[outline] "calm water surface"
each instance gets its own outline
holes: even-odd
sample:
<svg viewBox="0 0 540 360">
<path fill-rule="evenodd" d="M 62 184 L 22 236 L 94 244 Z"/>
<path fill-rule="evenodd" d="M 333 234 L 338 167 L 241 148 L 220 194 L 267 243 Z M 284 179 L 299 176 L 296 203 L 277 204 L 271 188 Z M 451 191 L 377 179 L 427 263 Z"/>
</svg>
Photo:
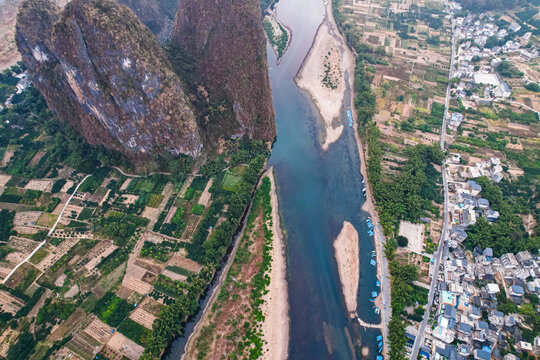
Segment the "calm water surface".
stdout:
<svg viewBox="0 0 540 360">
<path fill-rule="evenodd" d="M 369 300 L 372 291 L 379 290 L 375 285 L 376 268 L 370 265 L 370 253 L 374 248 L 373 240 L 368 236 L 365 220 L 369 215 L 361 210 L 363 202 L 360 168 L 360 161 L 352 128 L 347 126 L 341 138 L 324 153 L 319 142 L 321 120 L 317 110 L 309 96 L 295 85 L 294 78 L 312 43 L 324 15 L 324 6 L 322 0 L 280 0 L 276 7 L 279 18 L 293 31 L 292 43 L 278 66 L 272 49 L 268 48 L 268 56 L 278 134 L 269 163 L 274 166 L 283 225 L 287 235 L 288 276 L 290 309 L 290 340 L 289 351 L 290 359 L 357 359 L 360 345 L 370 347 L 368 359 L 376 359 L 376 338 L 378 331 L 361 329 L 356 321 L 348 318 L 343 298 L 332 244 L 341 229 L 343 221 L 350 221 L 360 234 L 360 281 L 357 312 L 366 322 L 377 323 L 381 320 L 374 312 L 373 305 Z M 186 338 L 178 337 L 166 352 L 165 359 L 179 359 L 184 350 Z M 200 311 L 185 328 L 186 337 L 191 333 L 194 325 L 200 318 Z M 343 123 L 347 124 L 345 112 L 343 112 Z"/>
<path fill-rule="evenodd" d="M 376 357 L 375 331 L 363 331 L 354 320 L 348 320 L 332 245 L 345 220 L 351 222 L 360 234 L 361 273 L 358 300 L 358 313 L 366 322 L 377 323 L 381 320 L 374 312 L 373 305 L 369 300 L 371 292 L 375 290 L 376 268 L 370 265 L 370 253 L 374 248 L 373 240 L 368 236 L 365 220 L 369 215 L 361 210 L 363 199 L 361 187 L 360 161 L 352 128 L 346 127 L 342 137 L 325 152 L 321 148 L 318 138 L 321 120 L 317 110 L 308 95 L 296 86 L 294 78 L 313 41 L 316 31 L 324 16 L 324 4 L 317 0 L 281 0 L 276 7 L 279 18 L 292 29 L 292 44 L 279 65 L 275 64 L 275 54 L 268 50 L 271 80 L 278 133 L 270 160 L 275 169 L 280 208 L 287 237 L 289 295 L 290 305 L 290 359 L 352 359 L 355 351 L 349 344 L 347 331 L 354 345 L 368 346 L 371 350 L 369 358 Z"/>
</svg>

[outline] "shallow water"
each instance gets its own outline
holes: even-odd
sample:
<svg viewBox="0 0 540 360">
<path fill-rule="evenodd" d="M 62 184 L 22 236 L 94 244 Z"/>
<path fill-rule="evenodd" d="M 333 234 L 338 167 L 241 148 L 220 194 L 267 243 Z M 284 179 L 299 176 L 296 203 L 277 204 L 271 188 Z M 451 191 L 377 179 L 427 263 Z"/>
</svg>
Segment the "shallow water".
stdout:
<svg viewBox="0 0 540 360">
<path fill-rule="evenodd" d="M 290 359 L 349 359 L 353 357 L 346 333 L 348 330 L 354 343 L 362 339 L 363 346 L 370 346 L 370 358 L 375 358 L 375 343 L 376 331 L 362 331 L 354 320 L 348 320 L 332 244 L 346 219 L 354 225 L 360 236 L 361 269 L 358 302 L 358 312 L 364 321 L 377 324 L 381 319 L 374 313 L 373 304 L 369 301 L 371 291 L 375 291 L 376 267 L 369 265 L 370 253 L 374 248 L 373 240 L 367 234 L 365 220 L 369 215 L 361 210 L 364 199 L 361 189 L 360 161 L 352 127 L 348 127 L 344 112 L 343 123 L 347 126 L 341 138 L 325 152 L 320 148 L 319 137 L 321 120 L 317 110 L 308 95 L 296 86 L 294 78 L 313 41 L 317 29 L 323 18 L 324 10 L 322 1 L 310 0 L 281 0 L 276 7 L 278 16 L 292 31 L 292 44 L 277 67 L 274 52 L 268 51 L 271 80 L 278 133 L 269 164 L 274 166 L 283 223 L 287 236 L 289 296 L 290 304 Z"/>
<path fill-rule="evenodd" d="M 321 128 L 321 119 L 309 95 L 296 86 L 294 78 L 311 46 L 318 27 L 324 17 L 324 6 L 322 0 L 280 0 L 276 7 L 279 19 L 292 30 L 292 43 L 278 66 L 273 50 L 268 47 L 268 58 L 278 134 L 269 162 L 275 169 L 280 211 L 287 241 L 288 278 L 290 310 L 290 336 L 289 353 L 290 359 L 350 359 L 358 357 L 360 345 L 369 347 L 369 359 L 376 359 L 376 339 L 380 331 L 362 329 L 356 320 L 348 319 L 333 249 L 333 241 L 340 231 L 344 221 L 350 221 L 360 234 L 360 277 L 357 312 L 364 321 L 371 323 L 380 323 L 380 317 L 374 313 L 373 305 L 369 300 L 372 291 L 380 291 L 375 285 L 376 267 L 370 265 L 370 254 L 374 247 L 373 240 L 368 236 L 365 220 L 369 215 L 361 210 L 364 199 L 361 190 L 360 161 L 353 131 L 348 125 L 344 108 L 342 116 L 346 128 L 340 139 L 329 147 L 328 151 L 323 151 L 318 140 Z M 166 359 L 179 359 L 184 350 L 186 337 L 178 337 L 166 352 Z M 200 311 L 185 328 L 185 335 L 189 336 L 200 315 Z"/>
</svg>

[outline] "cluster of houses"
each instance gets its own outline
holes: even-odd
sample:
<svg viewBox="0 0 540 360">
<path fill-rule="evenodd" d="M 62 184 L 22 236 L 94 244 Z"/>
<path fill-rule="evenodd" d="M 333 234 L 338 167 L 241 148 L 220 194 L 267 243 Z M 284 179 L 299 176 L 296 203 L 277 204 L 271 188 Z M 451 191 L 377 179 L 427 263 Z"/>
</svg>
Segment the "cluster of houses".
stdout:
<svg viewBox="0 0 540 360">
<path fill-rule="evenodd" d="M 456 69 L 453 73 L 453 77 L 458 77 L 460 81 L 454 94 L 458 97 L 465 98 L 468 94 L 472 100 L 483 105 L 488 104 L 495 100 L 506 99 L 511 96 L 511 90 L 508 85 L 496 72 L 497 67 L 503 61 L 498 56 L 509 53 L 518 54 L 523 61 L 531 61 L 539 56 L 539 51 L 534 47 L 525 47 L 529 42 L 532 33 L 528 32 L 518 37 L 517 32 L 521 30 L 521 26 L 514 22 L 509 25 L 507 29 L 500 28 L 493 23 L 494 19 L 483 14 L 479 16 L 470 14 L 465 17 L 459 17 L 455 20 L 456 26 L 455 35 L 461 43 L 458 50 L 459 60 Z M 495 38 L 502 42 L 515 33 L 514 38 L 508 40 L 502 45 L 487 44 L 489 38 Z M 477 61 L 494 57 L 490 65 L 479 66 Z"/>
<path fill-rule="evenodd" d="M 453 227 L 450 236 L 451 241 L 462 242 L 467 237 L 463 230 L 476 223 L 478 217 L 483 216 L 492 223 L 499 218 L 499 213 L 491 209 L 489 200 L 481 197 L 482 187 L 475 180 L 470 180 L 466 182 L 451 183 L 449 186 L 450 191 L 455 195 L 450 203 L 450 221 Z"/>
<path fill-rule="evenodd" d="M 447 123 L 449 128 L 453 131 L 457 131 L 457 130 L 463 121 L 463 115 L 460 113 L 453 113 Z"/>
<path fill-rule="evenodd" d="M 493 157 L 488 160 L 481 161 L 476 163 L 472 166 L 463 166 L 456 170 L 459 172 L 455 174 L 454 178 L 459 179 L 466 179 L 471 178 L 476 179 L 480 177 L 486 177 L 490 178 L 493 182 L 498 183 L 504 178 L 504 170 L 501 164 L 501 160 L 497 157 Z M 451 164 L 460 164 L 461 158 L 461 154 L 451 154 L 450 161 Z"/>
<path fill-rule="evenodd" d="M 453 359 L 472 358 L 480 360 L 502 359 L 507 360 L 518 360 L 516 356 L 511 354 L 501 355 L 501 349 L 506 349 L 510 340 L 517 352 L 526 352 L 532 355 L 538 354 L 540 349 L 540 338 L 536 337 L 532 343 L 525 340 L 522 335 L 522 329 L 529 327 L 522 315 L 509 313 L 506 314 L 499 310 L 499 301 L 512 302 L 518 306 L 524 303 L 526 294 L 538 296 L 540 289 L 540 258 L 524 250 L 516 254 L 508 253 L 496 258 L 491 248 L 482 249 L 474 248 L 474 262 L 471 257 L 467 258 L 464 251 L 459 247 L 450 253 L 443 265 L 444 272 L 440 275 L 438 298 L 436 294 L 437 311 L 431 326 L 426 329 L 426 339 L 421 348 L 420 355 L 429 359 Z"/>
<path fill-rule="evenodd" d="M 487 57 L 504 53 L 518 51 L 521 47 L 529 42 L 532 33 L 528 32 L 518 37 L 517 32 L 521 30 L 521 26 L 515 22 L 512 22 L 507 29 L 500 28 L 490 21 L 494 21 L 494 18 L 483 15 L 477 16 L 471 13 L 466 17 L 460 17 L 456 19 L 456 35 L 458 40 L 466 40 L 461 47 L 462 52 L 461 56 L 469 62 L 474 56 Z M 495 38 L 501 42 L 511 34 L 516 34 L 515 40 L 507 40 L 504 44 L 491 46 L 487 42 L 489 38 Z M 538 50 L 536 50 L 536 58 L 538 55 Z"/>
<path fill-rule="evenodd" d="M 470 179 L 484 176 L 489 178 L 495 182 L 499 182 L 504 178 L 503 169 L 499 158 L 495 157 L 477 163 L 473 166 L 462 166 L 452 167 L 457 172 L 452 175 L 452 169 L 450 170 L 452 178 L 449 184 L 450 197 L 449 208 L 449 213 L 451 228 L 448 246 L 455 248 L 466 239 L 467 235 L 465 230 L 471 225 L 475 224 L 478 218 L 482 216 L 491 222 L 495 222 L 499 217 L 499 212 L 491 209 L 489 200 L 482 197 L 482 186 L 476 181 Z M 461 158 L 460 154 L 452 154 L 450 158 L 450 163 L 454 165 L 460 164 Z M 469 179 L 463 182 L 457 179 Z"/>
</svg>

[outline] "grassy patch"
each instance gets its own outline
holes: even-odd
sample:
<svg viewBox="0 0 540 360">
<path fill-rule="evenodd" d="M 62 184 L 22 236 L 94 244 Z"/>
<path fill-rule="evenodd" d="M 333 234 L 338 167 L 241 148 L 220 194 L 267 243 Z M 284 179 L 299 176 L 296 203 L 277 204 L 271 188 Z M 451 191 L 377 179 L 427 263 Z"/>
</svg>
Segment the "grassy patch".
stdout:
<svg viewBox="0 0 540 360">
<path fill-rule="evenodd" d="M 200 204 L 195 204 L 192 209 L 191 212 L 193 214 L 198 215 L 202 215 L 204 211 L 205 207 L 204 205 Z"/>
<path fill-rule="evenodd" d="M 165 267 L 165 270 L 168 270 L 177 274 L 182 275 L 187 277 L 193 274 L 192 272 L 186 269 L 182 268 L 178 266 L 172 265 L 170 265 Z"/>
<path fill-rule="evenodd" d="M 186 190 L 186 191 L 183 198 L 188 201 L 193 199 L 195 191 L 195 189 L 191 187 L 188 187 Z"/>
<path fill-rule="evenodd" d="M 146 328 L 140 324 L 134 321 L 127 317 L 120 325 L 117 330 L 125 336 L 140 345 L 144 346 L 146 339 L 151 332 L 151 331 Z"/>
<path fill-rule="evenodd" d="M 152 194 L 150 199 L 147 205 L 148 206 L 154 208 L 158 208 L 161 203 L 164 197 L 164 195 L 160 194 Z"/>
<path fill-rule="evenodd" d="M 49 253 L 42 247 L 30 258 L 30 262 L 36 265 L 40 263 Z"/>
<path fill-rule="evenodd" d="M 127 301 L 120 298 L 113 293 L 109 292 L 104 297 L 97 301 L 93 311 L 99 318 L 107 324 L 113 327 L 116 327 L 126 318 L 133 307 Z"/>
<path fill-rule="evenodd" d="M 0 197 L 0 202 L 12 203 L 16 204 L 20 202 L 23 197 L 22 194 L 22 190 L 19 189 L 14 187 L 11 187 L 7 186 L 1 196 Z"/>
<path fill-rule="evenodd" d="M 228 191 L 234 191 L 239 183 L 241 182 L 242 178 L 240 175 L 236 175 L 229 171 L 227 171 L 224 177 L 222 184 L 222 189 Z"/>
<path fill-rule="evenodd" d="M 77 220 L 84 221 L 90 219 L 95 209 L 93 208 L 84 208 L 80 213 L 77 219 Z"/>
</svg>

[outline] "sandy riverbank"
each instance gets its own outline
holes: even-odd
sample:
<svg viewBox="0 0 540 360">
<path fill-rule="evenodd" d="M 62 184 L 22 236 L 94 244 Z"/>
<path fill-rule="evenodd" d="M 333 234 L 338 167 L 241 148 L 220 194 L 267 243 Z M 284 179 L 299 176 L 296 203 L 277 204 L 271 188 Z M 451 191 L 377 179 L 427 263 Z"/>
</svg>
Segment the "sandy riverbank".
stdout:
<svg viewBox="0 0 540 360">
<path fill-rule="evenodd" d="M 268 291 L 263 297 L 264 302 L 262 306 L 262 311 L 265 317 L 262 327 L 263 338 L 265 342 L 262 359 L 273 360 L 282 360 L 287 359 L 288 355 L 289 331 L 289 315 L 288 286 L 286 278 L 286 260 L 285 245 L 280 223 L 278 203 L 275 181 L 273 174 L 273 169 L 270 169 L 267 174 L 271 181 L 271 195 L 272 217 L 273 247 L 271 251 L 272 261 L 270 273 L 270 283 L 268 287 Z"/>
<path fill-rule="evenodd" d="M 342 290 L 345 300 L 346 306 L 350 316 L 353 317 L 357 307 L 357 299 L 359 280 L 359 234 L 351 223 L 345 221 L 341 231 L 334 242 L 335 255 L 338 266 L 338 272 L 342 286 Z"/>
<path fill-rule="evenodd" d="M 325 17 L 318 30 L 314 42 L 295 79 L 298 86 L 309 93 L 317 107 L 324 123 L 326 132 L 322 141 L 322 149 L 327 150 L 330 144 L 338 140 L 344 129 L 343 122 L 340 118 L 346 87 L 344 76 L 345 71 L 354 65 L 354 57 L 347 48 L 334 23 L 329 5 L 328 4 Z"/>
</svg>

